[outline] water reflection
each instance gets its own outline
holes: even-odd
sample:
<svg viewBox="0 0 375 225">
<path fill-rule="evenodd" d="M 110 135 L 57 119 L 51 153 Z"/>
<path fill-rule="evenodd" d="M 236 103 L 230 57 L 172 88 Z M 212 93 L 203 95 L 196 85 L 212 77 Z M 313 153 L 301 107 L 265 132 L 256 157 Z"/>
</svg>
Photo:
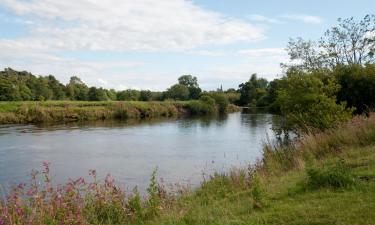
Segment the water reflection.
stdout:
<svg viewBox="0 0 375 225">
<path fill-rule="evenodd" d="M 202 172 L 209 173 L 216 171 L 226 170 L 233 166 L 240 166 L 254 161 L 261 156 L 261 146 L 267 135 L 272 136 L 271 128 L 273 116 L 269 114 L 247 114 L 236 113 L 226 116 L 213 118 L 211 117 L 184 119 L 137 121 L 120 122 L 116 121 L 102 121 L 77 123 L 9 126 L 0 126 L 0 184 L 6 184 L 10 182 L 24 181 L 28 179 L 28 175 L 32 169 L 39 168 L 43 161 L 48 161 L 52 163 L 52 169 L 55 180 L 59 183 L 65 182 L 69 178 L 75 178 L 79 176 L 87 176 L 88 170 L 95 168 L 103 178 L 109 172 L 121 183 L 131 187 L 139 185 L 142 190 L 147 184 L 151 173 L 154 168 L 158 167 L 159 176 L 164 178 L 166 183 L 182 182 L 183 183 L 198 184 L 202 177 Z"/>
</svg>

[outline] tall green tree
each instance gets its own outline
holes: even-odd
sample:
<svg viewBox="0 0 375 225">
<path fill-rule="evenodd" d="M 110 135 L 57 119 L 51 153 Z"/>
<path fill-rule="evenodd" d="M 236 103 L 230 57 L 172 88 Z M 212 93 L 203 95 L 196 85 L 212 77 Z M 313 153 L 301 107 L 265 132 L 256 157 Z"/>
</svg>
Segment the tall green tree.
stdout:
<svg viewBox="0 0 375 225">
<path fill-rule="evenodd" d="M 197 77 L 190 75 L 184 75 L 178 78 L 178 83 L 187 87 L 188 87 L 189 91 L 189 98 L 192 99 L 197 99 L 199 98 L 202 91 L 201 92 L 201 88 L 199 88 L 198 81 Z"/>
</svg>

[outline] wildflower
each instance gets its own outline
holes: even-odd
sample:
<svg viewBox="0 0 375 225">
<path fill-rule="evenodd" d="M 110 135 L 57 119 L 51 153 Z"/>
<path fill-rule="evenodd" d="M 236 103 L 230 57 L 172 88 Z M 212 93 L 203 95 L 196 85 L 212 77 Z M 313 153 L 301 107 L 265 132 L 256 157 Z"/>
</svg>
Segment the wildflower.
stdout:
<svg viewBox="0 0 375 225">
<path fill-rule="evenodd" d="M 21 208 L 17 207 L 16 210 L 16 214 L 17 212 L 18 216 L 21 216 L 23 214 L 23 210 Z"/>
<path fill-rule="evenodd" d="M 89 171 L 89 175 L 94 177 L 95 179 L 96 177 L 96 170 L 94 170 L 90 169 Z"/>
<path fill-rule="evenodd" d="M 114 183 L 114 178 L 109 174 L 108 173 L 105 179 L 105 183 L 106 187 L 112 187 Z"/>
<path fill-rule="evenodd" d="M 17 186 L 17 188 L 22 190 L 26 185 L 25 183 L 19 183 Z"/>
<path fill-rule="evenodd" d="M 29 196 L 30 196 L 34 195 L 35 191 L 33 188 L 29 188 L 26 194 Z"/>
</svg>

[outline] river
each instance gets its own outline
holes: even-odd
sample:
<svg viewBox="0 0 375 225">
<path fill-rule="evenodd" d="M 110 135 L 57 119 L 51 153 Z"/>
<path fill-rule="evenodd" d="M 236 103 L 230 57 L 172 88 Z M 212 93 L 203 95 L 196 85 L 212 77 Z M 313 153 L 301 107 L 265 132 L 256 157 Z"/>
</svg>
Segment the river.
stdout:
<svg viewBox="0 0 375 225">
<path fill-rule="evenodd" d="M 144 121 L 140 123 L 111 121 L 103 121 L 92 123 L 78 123 L 43 125 L 0 125 L 0 183 L 3 188 L 18 182 L 26 182 L 30 180 L 30 173 L 32 169 L 40 169 L 44 161 L 51 163 L 51 173 L 55 183 L 65 183 L 69 178 L 88 177 L 89 169 L 95 169 L 101 178 L 110 173 L 119 185 L 130 188 L 138 185 L 142 191 L 147 185 L 152 171 L 157 168 L 158 177 L 162 179 L 166 184 L 179 184 L 195 186 L 202 180 L 203 174 L 211 174 L 215 171 L 220 172 L 227 171 L 232 167 L 241 167 L 253 162 L 262 155 L 262 144 L 268 136 L 272 138 L 273 134 L 271 130 L 273 116 L 269 114 L 250 114 L 235 113 L 222 117 L 210 118 L 178 119 L 155 121 Z"/>
</svg>

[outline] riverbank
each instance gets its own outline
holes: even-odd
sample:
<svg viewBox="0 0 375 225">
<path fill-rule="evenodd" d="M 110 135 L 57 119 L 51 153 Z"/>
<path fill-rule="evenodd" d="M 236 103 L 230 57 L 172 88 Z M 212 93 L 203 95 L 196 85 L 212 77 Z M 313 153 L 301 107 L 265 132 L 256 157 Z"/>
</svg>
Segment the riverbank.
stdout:
<svg viewBox="0 0 375 225">
<path fill-rule="evenodd" d="M 86 101 L 56 101 L 34 102 L 0 102 L 0 124 L 9 124 L 32 123 L 51 122 L 88 121 L 114 119 L 118 119 L 122 120 L 129 119 L 158 118 L 179 117 L 193 115 L 207 115 L 219 112 L 219 105 L 210 103 L 199 100 L 192 100 L 190 101 L 174 101 L 152 102 L 126 101 L 100 101 L 96 102 Z M 232 105 L 226 105 L 224 111 L 229 112 L 240 111 L 239 107 Z"/>
<path fill-rule="evenodd" d="M 370 118 L 356 118 L 351 122 L 336 129 L 313 135 L 309 135 L 289 146 L 280 146 L 268 145 L 264 147 L 263 159 L 253 166 L 234 170 L 226 174 L 218 174 L 203 183 L 198 190 L 185 193 L 166 210 L 161 210 L 161 217 L 145 224 L 299 224 L 375 224 L 375 117 L 373 113 Z"/>
<path fill-rule="evenodd" d="M 217 174 L 205 180 L 197 190 L 180 189 L 177 196 L 164 191 L 163 187 L 157 184 L 156 172 L 152 175 L 147 199 L 142 200 L 138 192 L 127 193 L 116 187 L 111 176 L 107 176 L 103 183 L 96 180 L 96 171 L 91 171 L 92 181 L 78 179 L 58 188 L 52 187 L 49 167 L 46 163 L 41 174 L 44 181 L 40 186 L 37 182 L 27 185 L 21 184 L 14 188 L 6 202 L 0 202 L 0 224 L 30 224 L 61 224 L 61 220 L 66 224 L 272 224 L 375 224 L 375 167 L 375 115 L 371 114 L 371 118 L 356 118 L 339 128 L 312 135 L 308 135 L 288 146 L 265 145 L 262 160 L 255 165 L 245 168 L 234 169 L 226 174 Z M 19 196 L 27 196 L 26 200 Z"/>
</svg>

